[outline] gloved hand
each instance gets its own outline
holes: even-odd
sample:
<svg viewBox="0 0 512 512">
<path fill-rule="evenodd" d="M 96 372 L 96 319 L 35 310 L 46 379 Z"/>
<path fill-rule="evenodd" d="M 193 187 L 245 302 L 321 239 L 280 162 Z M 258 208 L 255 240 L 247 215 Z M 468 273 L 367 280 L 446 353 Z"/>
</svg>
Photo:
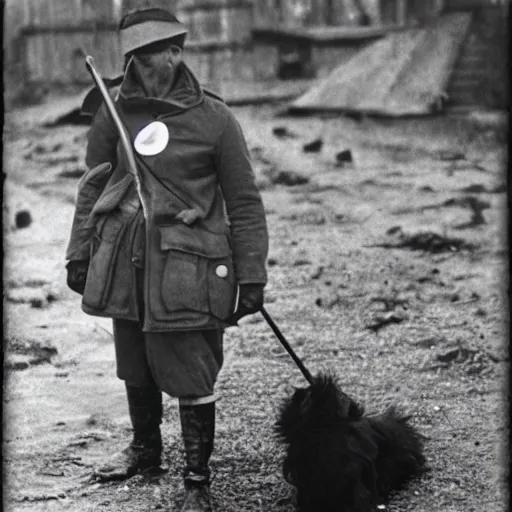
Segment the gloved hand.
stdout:
<svg viewBox="0 0 512 512">
<path fill-rule="evenodd" d="M 247 315 L 255 313 L 259 311 L 263 305 L 264 301 L 264 284 L 255 283 L 253 284 L 244 284 L 240 285 L 238 307 L 236 311 L 229 320 L 228 322 L 233 325 L 237 324 L 238 320 Z"/>
<path fill-rule="evenodd" d="M 72 260 L 66 265 L 67 273 L 67 283 L 68 287 L 77 293 L 83 295 L 85 288 L 89 263 L 89 260 Z"/>
</svg>

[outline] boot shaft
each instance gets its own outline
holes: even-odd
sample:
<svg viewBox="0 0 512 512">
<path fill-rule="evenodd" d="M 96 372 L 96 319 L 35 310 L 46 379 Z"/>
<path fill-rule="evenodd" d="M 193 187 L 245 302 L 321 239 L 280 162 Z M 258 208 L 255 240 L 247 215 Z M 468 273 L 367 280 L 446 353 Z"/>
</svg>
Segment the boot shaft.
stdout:
<svg viewBox="0 0 512 512">
<path fill-rule="evenodd" d="M 161 450 L 162 444 L 161 440 L 160 427 L 162 420 L 162 394 L 156 387 L 152 386 L 142 388 L 126 385 L 129 412 L 134 434 L 132 445 L 136 450 L 146 448 L 157 449 Z"/>
<path fill-rule="evenodd" d="M 159 467 L 161 463 L 162 447 L 160 428 L 162 417 L 162 397 L 160 391 L 155 387 L 140 388 L 126 385 L 127 398 L 130 417 L 133 428 L 133 439 L 128 447 L 122 451 L 108 458 L 95 473 L 100 481 L 122 480 L 130 477 L 139 471 Z"/>
<path fill-rule="evenodd" d="M 186 458 L 186 467 L 184 473 L 185 481 L 185 485 L 189 487 L 202 484 L 208 484 L 210 475 L 208 464 L 214 446 L 215 424 L 215 403 L 196 405 L 193 406 L 180 404 L 180 418 Z"/>
</svg>

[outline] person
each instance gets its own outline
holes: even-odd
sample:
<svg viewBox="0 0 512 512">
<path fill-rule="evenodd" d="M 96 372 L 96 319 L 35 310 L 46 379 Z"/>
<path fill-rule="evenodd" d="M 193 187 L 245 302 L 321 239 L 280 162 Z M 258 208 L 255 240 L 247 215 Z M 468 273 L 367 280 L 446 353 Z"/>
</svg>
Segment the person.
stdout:
<svg viewBox="0 0 512 512">
<path fill-rule="evenodd" d="M 231 111 L 220 98 L 203 89 L 182 58 L 187 30 L 164 1 L 143 1 L 124 11 L 120 25 L 121 44 L 126 64 L 122 78 L 109 84 L 111 97 L 133 144 L 137 165 L 137 178 L 130 172 L 120 138 L 105 102 L 99 101 L 88 136 L 86 156 L 87 172 L 80 181 L 67 255 L 68 285 L 82 296 L 82 310 L 88 314 L 113 318 L 117 376 L 125 382 L 129 413 L 134 435 L 128 447 L 95 472 L 100 480 L 122 479 L 162 464 L 162 392 L 178 399 L 182 435 L 186 456 L 184 471 L 185 497 L 182 511 L 211 511 L 209 459 L 213 449 L 215 426 L 215 383 L 223 362 L 223 329 L 247 314 L 255 313 L 263 306 L 268 246 L 268 235 L 263 204 L 256 183 L 244 134 Z"/>
</svg>

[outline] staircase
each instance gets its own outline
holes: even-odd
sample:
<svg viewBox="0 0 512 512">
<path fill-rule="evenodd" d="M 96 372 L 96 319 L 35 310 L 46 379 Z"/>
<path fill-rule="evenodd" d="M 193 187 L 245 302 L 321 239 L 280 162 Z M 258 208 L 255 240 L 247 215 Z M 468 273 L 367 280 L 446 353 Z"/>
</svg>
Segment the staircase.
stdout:
<svg viewBox="0 0 512 512">
<path fill-rule="evenodd" d="M 489 29 L 487 24 L 489 20 L 475 12 L 465 40 L 461 47 L 459 55 L 455 63 L 447 90 L 448 98 L 447 107 L 459 108 L 481 106 L 485 105 L 485 97 L 489 83 L 489 71 L 491 52 L 495 51 L 483 35 Z"/>
<path fill-rule="evenodd" d="M 487 49 L 483 43 L 479 41 L 471 28 L 468 33 L 466 41 L 462 45 L 459 56 L 455 64 L 447 91 L 448 95 L 448 106 L 458 107 L 463 106 L 475 106 L 483 101 L 479 98 L 481 95 L 480 89 L 482 81 L 485 77 L 483 69 L 485 64 Z"/>
</svg>

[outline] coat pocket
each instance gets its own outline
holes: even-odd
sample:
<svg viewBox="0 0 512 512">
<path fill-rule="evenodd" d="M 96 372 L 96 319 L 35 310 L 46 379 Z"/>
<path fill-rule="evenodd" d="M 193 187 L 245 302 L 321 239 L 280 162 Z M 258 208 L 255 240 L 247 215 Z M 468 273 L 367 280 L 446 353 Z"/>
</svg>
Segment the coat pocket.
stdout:
<svg viewBox="0 0 512 512">
<path fill-rule="evenodd" d="M 111 290 L 116 261 L 126 224 L 114 216 L 109 216 L 102 219 L 97 225 L 93 237 L 91 245 L 91 257 L 89 265 L 86 284 L 82 302 L 87 306 L 99 310 L 103 310 L 106 306 Z"/>
<path fill-rule="evenodd" d="M 227 234 L 219 233 L 213 233 L 194 227 L 187 226 L 183 224 L 160 226 L 160 244 L 161 250 L 167 253 L 164 271 L 162 278 L 161 296 L 164 306 L 168 312 L 189 311 L 208 313 L 221 320 L 227 319 L 233 312 L 236 288 L 236 283 L 230 245 Z"/>
</svg>

